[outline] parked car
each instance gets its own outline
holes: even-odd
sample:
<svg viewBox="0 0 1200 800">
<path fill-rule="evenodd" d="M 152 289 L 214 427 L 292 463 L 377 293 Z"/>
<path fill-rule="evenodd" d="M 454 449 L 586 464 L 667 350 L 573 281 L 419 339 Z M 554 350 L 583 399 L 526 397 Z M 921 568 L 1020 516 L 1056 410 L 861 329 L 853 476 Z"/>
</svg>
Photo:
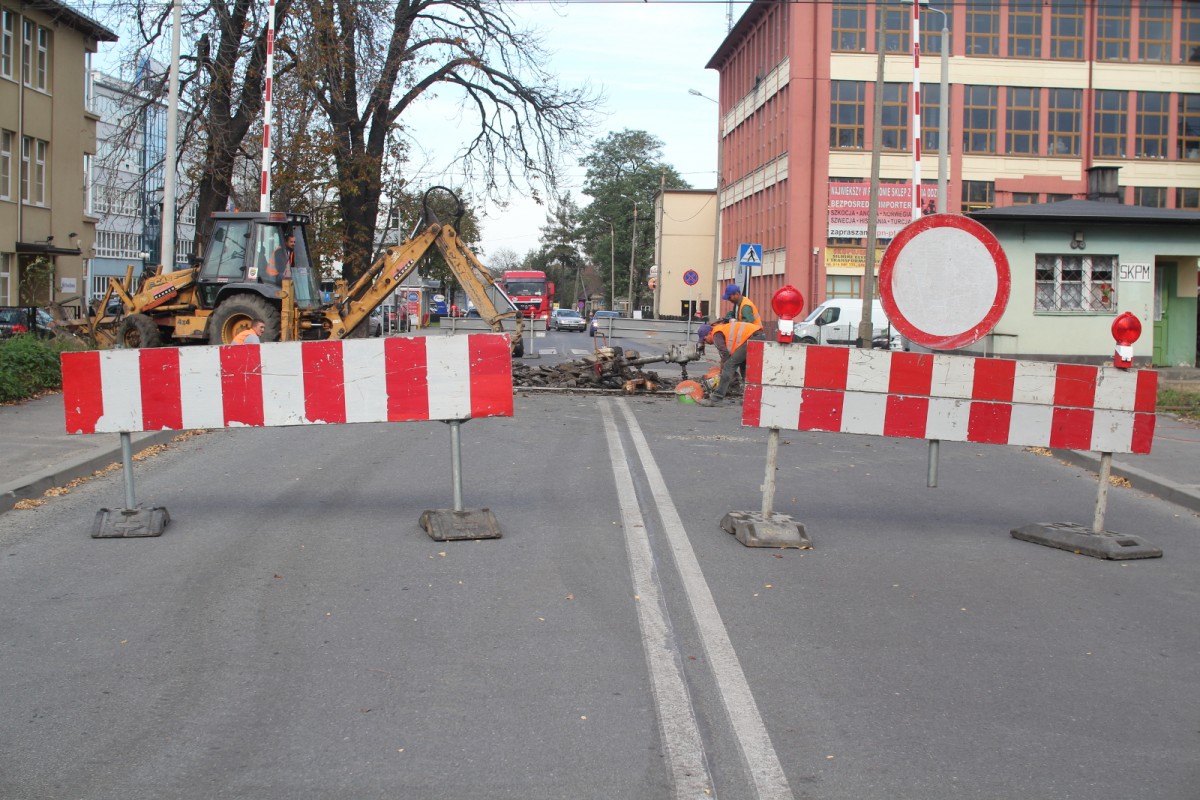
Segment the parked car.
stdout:
<svg viewBox="0 0 1200 800">
<path fill-rule="evenodd" d="M 582 332 L 588 327 L 588 323 L 577 310 L 566 308 L 557 308 L 552 311 L 549 326 L 556 330 L 573 330 Z"/>
<path fill-rule="evenodd" d="M 48 311 L 38 308 L 33 309 L 22 307 L 5 307 L 0 309 L 0 339 L 6 338 L 25 333 L 32 333 L 41 338 L 52 338 L 54 334 L 55 321 Z"/>
<path fill-rule="evenodd" d="M 603 310 L 594 312 L 589 327 L 590 336 L 595 337 L 598 327 L 602 324 L 607 324 L 598 321 L 607 318 L 620 318 L 621 314 L 619 312 L 607 310 Z"/>
<path fill-rule="evenodd" d="M 383 331 L 383 313 L 382 309 L 377 309 L 369 315 L 367 326 L 367 335 L 370 337 L 377 337 L 382 335 Z"/>
</svg>

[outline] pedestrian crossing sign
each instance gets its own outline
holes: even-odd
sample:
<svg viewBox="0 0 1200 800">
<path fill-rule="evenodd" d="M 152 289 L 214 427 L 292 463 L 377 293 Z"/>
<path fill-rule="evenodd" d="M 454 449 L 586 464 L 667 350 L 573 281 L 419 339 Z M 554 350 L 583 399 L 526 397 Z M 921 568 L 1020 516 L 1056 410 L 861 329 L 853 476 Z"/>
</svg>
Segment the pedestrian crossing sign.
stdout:
<svg viewBox="0 0 1200 800">
<path fill-rule="evenodd" d="M 739 266 L 753 268 L 762 266 L 762 244 L 741 244 L 739 248 Z"/>
</svg>

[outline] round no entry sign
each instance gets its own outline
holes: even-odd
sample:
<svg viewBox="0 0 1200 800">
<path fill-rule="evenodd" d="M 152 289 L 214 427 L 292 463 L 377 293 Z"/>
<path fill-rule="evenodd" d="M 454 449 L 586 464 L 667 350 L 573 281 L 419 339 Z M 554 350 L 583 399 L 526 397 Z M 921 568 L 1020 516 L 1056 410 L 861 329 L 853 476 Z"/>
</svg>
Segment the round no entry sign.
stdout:
<svg viewBox="0 0 1200 800">
<path fill-rule="evenodd" d="M 924 216 L 906 226 L 887 248 L 880 269 L 880 299 L 891 324 L 911 341 L 932 349 L 952 349 L 964 347 L 980 339 L 993 329 L 1006 308 L 1011 288 L 1011 278 L 1007 259 L 996 237 L 982 225 L 966 217 L 949 214 Z"/>
<path fill-rule="evenodd" d="M 698 273 L 694 270 L 688 269 L 683 275 L 683 281 L 689 286 L 695 285 L 699 279 Z"/>
</svg>

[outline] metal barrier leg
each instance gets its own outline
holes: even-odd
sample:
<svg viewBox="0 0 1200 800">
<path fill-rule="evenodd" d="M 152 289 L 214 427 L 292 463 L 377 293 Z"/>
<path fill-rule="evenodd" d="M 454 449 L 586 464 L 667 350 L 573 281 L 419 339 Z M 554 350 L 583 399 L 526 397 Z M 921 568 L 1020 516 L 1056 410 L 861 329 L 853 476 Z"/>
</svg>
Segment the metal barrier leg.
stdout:
<svg viewBox="0 0 1200 800">
<path fill-rule="evenodd" d="M 502 534 L 494 515 L 488 508 L 476 509 L 463 509 L 463 476 L 461 452 L 461 425 L 464 420 L 449 420 L 451 444 L 451 461 L 453 508 L 426 510 L 420 515 L 420 525 L 432 539 L 439 541 L 473 539 L 501 538 Z"/>
<path fill-rule="evenodd" d="M 772 509 L 775 490 L 780 436 L 780 428 L 769 428 L 766 475 L 762 486 L 763 496 L 761 512 L 738 511 L 729 512 L 721 519 L 720 527 L 728 533 L 734 534 L 738 541 L 749 547 L 765 547 L 811 549 L 812 544 L 804 526 L 788 515 L 774 513 Z"/>
<path fill-rule="evenodd" d="M 121 509 L 100 509 L 95 517 L 91 534 L 92 538 L 124 538 L 160 536 L 171 519 L 165 507 L 148 508 L 139 508 L 136 503 L 132 459 L 132 448 L 131 433 L 123 431 L 119 433 L 120 439 L 125 500 L 125 507 Z"/>
</svg>

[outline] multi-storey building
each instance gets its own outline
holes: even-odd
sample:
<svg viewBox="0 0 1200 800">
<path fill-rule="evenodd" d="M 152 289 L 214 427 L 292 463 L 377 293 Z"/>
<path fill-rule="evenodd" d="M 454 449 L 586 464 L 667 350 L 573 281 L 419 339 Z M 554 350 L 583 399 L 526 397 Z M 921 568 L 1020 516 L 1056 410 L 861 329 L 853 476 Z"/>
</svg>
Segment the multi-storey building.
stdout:
<svg viewBox="0 0 1200 800">
<path fill-rule="evenodd" d="M 88 175 L 95 150 L 96 116 L 91 109 L 88 76 L 90 58 L 100 42 L 115 42 L 118 36 L 93 20 L 53 0 L 42 0 L 35 4 L 0 0 L 0 304 L 37 303 L 79 295 L 84 291 L 85 258 L 94 243 L 95 220 L 88 211 Z"/>
<path fill-rule="evenodd" d="M 110 277 L 122 278 L 131 265 L 139 275 L 145 268 L 159 265 L 164 248 L 161 241 L 166 140 L 166 106 L 140 91 L 137 85 L 95 72 L 92 82 L 96 108 L 100 118 L 97 130 L 97 153 L 91 175 L 92 209 L 97 218 L 95 250 L 88 269 L 91 298 L 103 296 Z M 186 266 L 193 249 L 196 205 L 188 190 L 187 169 L 178 170 L 174 248 L 165 248 L 168 254 L 173 253 L 173 263 L 165 266 L 166 271 Z"/>
<path fill-rule="evenodd" d="M 1189 0 L 962 0 L 920 6 L 921 201 L 934 197 L 940 150 L 947 147 L 949 183 L 947 212 L 1086 198 L 1089 167 L 1119 166 L 1124 204 L 1200 210 L 1200 3 Z M 749 293 L 769 317 L 769 296 L 789 282 L 802 290 L 810 308 L 827 297 L 860 296 L 866 258 L 867 193 L 874 145 L 880 148 L 879 251 L 911 214 L 913 151 L 911 4 L 842 0 L 808 3 L 753 1 L 707 65 L 720 72 L 720 280 L 732 280 L 740 242 L 763 244 L 763 269 L 750 280 Z M 941 102 L 941 45 L 948 48 L 948 96 Z M 885 52 L 882 96 L 876 99 L 878 41 Z M 941 108 L 947 108 L 948 141 L 939 141 Z M 949 41 L 940 42 L 945 22 Z"/>
</svg>

